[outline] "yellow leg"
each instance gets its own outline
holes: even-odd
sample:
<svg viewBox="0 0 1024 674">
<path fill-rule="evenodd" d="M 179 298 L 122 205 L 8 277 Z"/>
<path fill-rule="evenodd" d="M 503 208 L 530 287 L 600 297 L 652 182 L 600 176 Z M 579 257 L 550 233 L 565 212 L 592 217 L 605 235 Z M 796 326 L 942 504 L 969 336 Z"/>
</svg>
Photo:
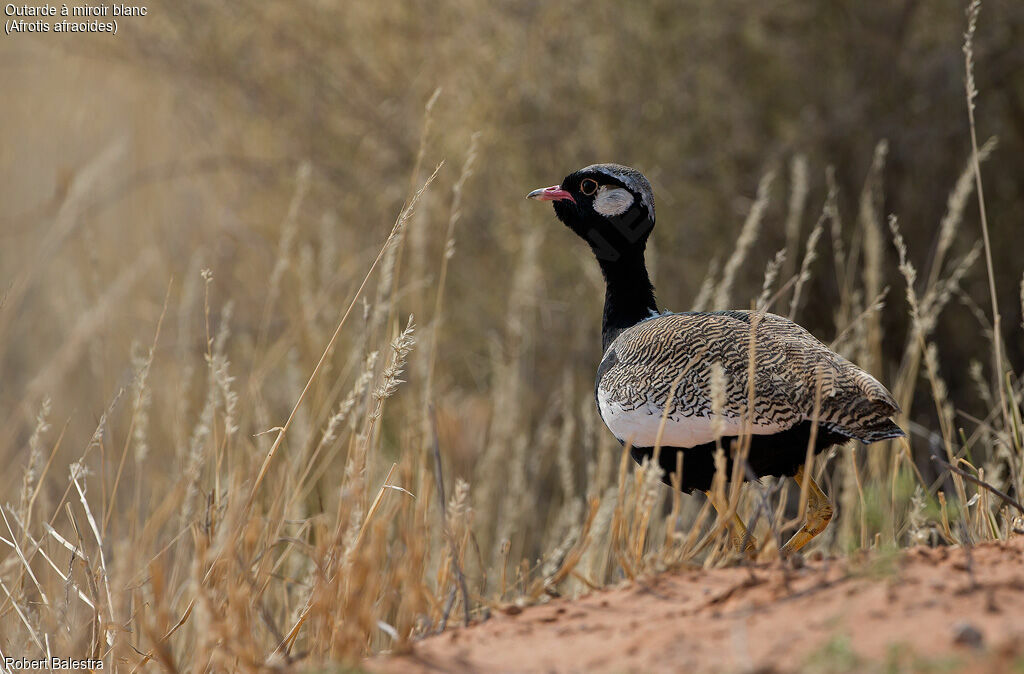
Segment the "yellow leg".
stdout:
<svg viewBox="0 0 1024 674">
<path fill-rule="evenodd" d="M 805 516 L 805 523 L 784 546 L 783 550 L 787 552 L 799 551 L 826 528 L 833 514 L 833 507 L 828 498 L 809 475 L 805 475 L 802 466 L 794 477 L 801 489 L 806 477 L 808 488 L 808 498 Z"/>
<path fill-rule="evenodd" d="M 750 556 L 756 555 L 758 548 L 756 539 L 750 534 L 741 518 L 733 511 L 732 519 L 730 523 L 730 527 L 732 535 L 731 541 L 736 551 L 745 553 Z M 709 501 L 720 515 L 724 513 L 727 509 L 719 506 L 711 491 L 704 491 Z"/>
</svg>

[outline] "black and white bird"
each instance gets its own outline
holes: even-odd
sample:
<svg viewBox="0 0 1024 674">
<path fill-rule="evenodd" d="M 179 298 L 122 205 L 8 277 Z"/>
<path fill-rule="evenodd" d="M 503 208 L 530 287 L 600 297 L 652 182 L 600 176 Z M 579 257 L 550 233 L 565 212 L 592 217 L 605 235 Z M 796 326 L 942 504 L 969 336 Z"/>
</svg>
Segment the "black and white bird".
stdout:
<svg viewBox="0 0 1024 674">
<path fill-rule="evenodd" d="M 807 477 L 809 498 L 805 524 L 784 547 L 798 551 L 826 527 L 833 510 L 826 496 L 803 470 L 810 442 L 816 454 L 849 440 L 871 443 L 905 435 L 891 419 L 900 409 L 890 392 L 872 376 L 832 350 L 794 322 L 775 314 L 738 311 L 660 313 L 645 263 L 645 246 L 655 224 L 654 196 L 649 181 L 636 169 L 616 164 L 594 164 L 569 174 L 560 184 L 528 193 L 528 198 L 553 202 L 556 217 L 590 245 L 606 281 L 602 334 L 603 357 L 597 371 L 595 393 L 602 420 L 621 443 L 630 445 L 633 458 L 640 462 L 656 453 L 667 477 L 677 471 L 677 452 L 681 452 L 682 475 L 677 478 L 683 491 L 709 490 L 715 473 L 715 447 L 722 446 L 729 457 L 725 475 L 732 475 L 731 441 L 749 433 L 746 477 L 794 476 L 801 485 Z M 751 541 L 740 519 L 733 518 L 735 540 Z M 755 343 L 752 367 L 749 349 L 752 338 Z"/>
</svg>

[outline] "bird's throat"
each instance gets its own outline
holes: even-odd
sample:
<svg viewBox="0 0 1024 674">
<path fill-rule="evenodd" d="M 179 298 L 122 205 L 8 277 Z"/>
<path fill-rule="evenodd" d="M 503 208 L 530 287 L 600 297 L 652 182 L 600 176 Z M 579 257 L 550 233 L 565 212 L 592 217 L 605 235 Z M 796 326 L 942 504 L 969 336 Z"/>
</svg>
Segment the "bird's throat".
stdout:
<svg viewBox="0 0 1024 674">
<path fill-rule="evenodd" d="M 646 267 L 643 249 L 628 251 L 613 261 L 599 260 L 602 272 L 606 282 L 606 293 L 602 329 L 602 348 L 604 352 L 621 332 L 658 313 L 654 292 Z"/>
</svg>

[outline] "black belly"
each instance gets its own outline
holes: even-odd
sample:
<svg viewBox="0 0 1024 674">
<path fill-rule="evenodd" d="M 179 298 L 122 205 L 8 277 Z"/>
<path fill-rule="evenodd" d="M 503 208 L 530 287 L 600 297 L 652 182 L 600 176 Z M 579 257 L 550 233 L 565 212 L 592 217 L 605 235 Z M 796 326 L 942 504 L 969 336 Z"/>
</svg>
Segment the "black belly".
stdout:
<svg viewBox="0 0 1024 674">
<path fill-rule="evenodd" d="M 805 461 L 812 425 L 808 420 L 779 433 L 767 435 L 752 435 L 750 449 L 747 461 L 750 471 L 744 471 L 744 480 L 750 480 L 750 472 L 757 478 L 768 476 L 793 476 Z M 677 464 L 676 453 L 683 452 L 681 491 L 688 493 L 697 490 L 706 490 L 710 488 L 715 471 L 714 458 L 716 444 L 713 442 L 688 448 L 661 447 L 659 464 L 665 472 L 663 481 L 672 486 L 672 474 L 676 472 Z M 849 438 L 819 425 L 815 443 L 815 453 L 820 453 L 838 444 L 846 442 Z M 633 457 L 638 463 L 655 454 L 652 447 L 635 447 L 630 449 Z M 727 478 L 732 475 L 733 461 L 728 453 L 735 436 L 722 437 L 721 446 L 726 450 L 727 462 Z"/>
</svg>

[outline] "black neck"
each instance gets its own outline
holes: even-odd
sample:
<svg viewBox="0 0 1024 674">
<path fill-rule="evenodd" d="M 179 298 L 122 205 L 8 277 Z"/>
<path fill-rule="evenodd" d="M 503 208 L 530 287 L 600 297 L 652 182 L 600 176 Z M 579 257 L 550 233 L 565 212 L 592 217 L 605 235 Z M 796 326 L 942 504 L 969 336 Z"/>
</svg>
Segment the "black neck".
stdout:
<svg viewBox="0 0 1024 674">
<path fill-rule="evenodd" d="M 602 331 L 602 350 L 606 351 L 609 346 L 622 331 L 657 313 L 654 291 L 647 272 L 643 247 L 627 251 L 614 261 L 599 260 L 606 283 L 606 298 L 604 308 Z"/>
</svg>

